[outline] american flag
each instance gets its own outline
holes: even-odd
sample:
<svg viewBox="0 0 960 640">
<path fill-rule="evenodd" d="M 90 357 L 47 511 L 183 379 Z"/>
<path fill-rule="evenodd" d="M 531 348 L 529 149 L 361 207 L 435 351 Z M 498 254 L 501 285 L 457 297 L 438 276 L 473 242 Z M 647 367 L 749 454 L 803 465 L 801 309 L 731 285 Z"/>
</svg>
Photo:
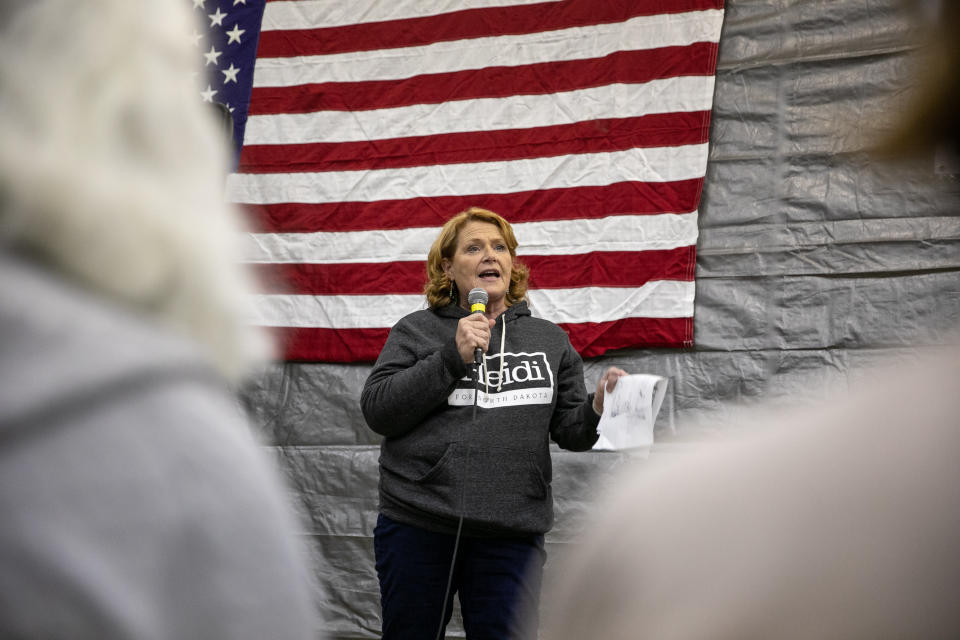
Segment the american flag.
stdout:
<svg viewBox="0 0 960 640">
<path fill-rule="evenodd" d="M 375 359 L 392 325 L 405 314 L 424 307 L 425 257 L 442 223 L 470 205 L 495 210 L 513 223 L 519 243 L 518 259 L 531 267 L 529 301 L 533 313 L 560 324 L 582 356 L 595 356 L 615 347 L 690 346 L 693 340 L 694 276 L 698 208 L 704 177 L 723 0 L 349 0 L 192 0 L 216 33 L 203 46 L 224 53 L 217 60 L 213 100 L 230 104 L 242 149 L 237 170 L 228 180 L 227 197 L 248 209 L 253 227 L 246 256 L 267 288 L 256 299 L 256 323 L 276 329 L 289 360 L 360 361 Z M 255 60 L 243 48 L 257 46 Z"/>
</svg>

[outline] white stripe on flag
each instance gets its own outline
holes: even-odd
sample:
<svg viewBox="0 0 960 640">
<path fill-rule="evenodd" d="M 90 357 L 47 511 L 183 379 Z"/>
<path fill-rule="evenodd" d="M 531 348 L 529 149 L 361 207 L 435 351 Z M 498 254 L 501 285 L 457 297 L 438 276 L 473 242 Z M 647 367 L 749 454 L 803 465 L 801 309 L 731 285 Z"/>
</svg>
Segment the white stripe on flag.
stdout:
<svg viewBox="0 0 960 640">
<path fill-rule="evenodd" d="M 612 216 L 600 219 L 582 219 L 512 224 L 518 241 L 518 255 L 573 255 L 597 251 L 628 251 L 665 250 L 695 244 L 698 236 L 697 213 L 673 214 Z M 248 234 L 243 259 L 251 263 L 312 263 L 319 264 L 404 262 L 425 260 L 430 247 L 440 228 L 408 228 L 410 229 L 343 232 L 292 233 L 264 233 Z"/>
<path fill-rule="evenodd" d="M 528 296 L 533 314 L 560 323 L 602 322 L 634 317 L 667 318 L 691 316 L 693 312 L 694 282 L 662 280 L 650 282 L 640 287 L 624 288 L 584 287 L 586 288 L 529 291 Z M 251 322 L 260 326 L 341 329 L 377 328 L 391 327 L 404 315 L 426 306 L 423 295 L 352 295 L 322 296 L 270 294 L 252 296 Z"/>
<path fill-rule="evenodd" d="M 546 3 L 557 0 L 432 0 L 428 3 L 421 0 L 352 0 L 346 1 L 324 0 L 297 0 L 293 1 L 268 2 L 265 8 L 262 25 L 262 31 L 311 28 L 325 28 L 384 21 L 426 17 L 470 9 Z"/>
<path fill-rule="evenodd" d="M 694 281 L 658 280 L 649 282 L 639 287 L 619 288 L 588 287 L 565 289 L 533 289 L 528 292 L 531 310 L 536 315 L 558 323 L 606 322 L 623 318 L 641 317 L 652 318 L 675 318 L 692 316 L 695 290 Z"/>
<path fill-rule="evenodd" d="M 600 58 L 618 51 L 634 51 L 718 41 L 724 13 L 718 9 L 693 12 L 636 17 L 621 23 L 595 25 L 528 34 L 476 38 L 435 43 L 424 46 L 288 58 L 263 58 L 257 62 L 254 87 L 294 86 L 315 83 L 396 80 L 421 75 L 480 69 L 490 67 L 508 67 L 551 62 Z"/>
<path fill-rule="evenodd" d="M 407 168 L 356 171 L 264 174 L 232 174 L 227 181 L 227 196 L 230 201 L 253 204 L 294 203 L 368 202 L 381 200 L 511 193 L 530 190 L 601 186 L 628 181 L 653 182 L 669 182 L 702 177 L 709 147 L 703 144 L 658 148 L 634 148 L 623 151 L 491 162 L 420 166 Z"/>
<path fill-rule="evenodd" d="M 246 123 L 245 145 L 362 141 L 463 132 L 526 128 L 569 124 L 605 118 L 621 118 L 682 111 L 711 110 L 714 82 L 714 76 L 682 76 L 632 84 L 611 84 L 600 87 L 548 94 L 460 100 L 436 104 L 418 104 L 402 107 L 351 112 L 327 111 L 299 114 L 253 115 Z"/>
</svg>

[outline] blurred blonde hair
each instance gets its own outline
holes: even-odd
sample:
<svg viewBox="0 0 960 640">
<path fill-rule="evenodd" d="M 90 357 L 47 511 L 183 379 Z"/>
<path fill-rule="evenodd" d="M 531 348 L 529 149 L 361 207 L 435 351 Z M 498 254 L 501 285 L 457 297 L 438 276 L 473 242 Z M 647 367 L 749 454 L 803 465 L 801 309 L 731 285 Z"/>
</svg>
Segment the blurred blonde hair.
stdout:
<svg viewBox="0 0 960 640">
<path fill-rule="evenodd" d="M 208 106 L 201 103 L 197 81 L 201 58 L 187 40 L 196 25 L 186 4 L 180 1 L 91 0 L 83 3 L 64 0 L 6 0 L 0 11 L 0 243 L 28 252 L 101 295 L 119 301 L 189 335 L 206 348 L 218 368 L 231 379 L 241 376 L 250 364 L 267 355 L 265 338 L 243 323 L 243 305 L 248 286 L 238 258 L 239 234 L 234 210 L 224 202 L 223 187 L 228 168 L 228 148 Z"/>
<path fill-rule="evenodd" d="M 516 248 L 518 244 L 510 223 L 497 213 L 478 207 L 471 207 L 454 216 L 445 223 L 430 249 L 427 261 L 427 281 L 424 291 L 429 306 L 434 309 L 459 302 L 459 294 L 454 284 L 444 272 L 442 265 L 443 258 L 452 260 L 457 245 L 458 235 L 463 226 L 472 221 L 486 222 L 497 226 L 506 243 L 513 261 L 510 284 L 506 297 L 506 305 L 510 306 L 522 300 L 526 294 L 530 269 L 516 261 Z"/>
<path fill-rule="evenodd" d="M 913 12 L 923 46 L 922 64 L 919 73 L 919 82 L 906 111 L 895 130 L 875 147 L 874 152 L 883 157 L 918 156 L 946 144 L 954 153 L 960 154 L 960 119 L 957 115 L 960 110 L 960 4 L 954 0 L 943 0 L 939 2 L 924 2 L 920 0 L 905 0 L 904 5 Z"/>
</svg>

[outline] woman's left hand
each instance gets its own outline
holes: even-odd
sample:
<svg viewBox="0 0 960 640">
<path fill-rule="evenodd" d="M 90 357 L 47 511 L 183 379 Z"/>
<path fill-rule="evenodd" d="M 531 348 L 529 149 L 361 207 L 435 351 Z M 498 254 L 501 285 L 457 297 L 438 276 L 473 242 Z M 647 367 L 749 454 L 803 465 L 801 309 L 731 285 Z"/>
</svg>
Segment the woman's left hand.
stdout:
<svg viewBox="0 0 960 640">
<path fill-rule="evenodd" d="M 603 408 L 604 393 L 613 391 L 620 377 L 628 375 L 624 370 L 616 367 L 609 367 L 597 383 L 595 396 L 593 402 L 593 409 L 598 415 L 602 414 Z"/>
</svg>

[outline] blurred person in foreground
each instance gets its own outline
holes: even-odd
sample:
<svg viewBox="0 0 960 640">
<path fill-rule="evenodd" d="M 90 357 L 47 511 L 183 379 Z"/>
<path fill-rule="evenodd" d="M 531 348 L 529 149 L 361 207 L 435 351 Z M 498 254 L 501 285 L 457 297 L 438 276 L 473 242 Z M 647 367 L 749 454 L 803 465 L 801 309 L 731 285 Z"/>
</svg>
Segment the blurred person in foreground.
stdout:
<svg viewBox="0 0 960 640">
<path fill-rule="evenodd" d="M 614 388 L 623 371 L 611 366 L 597 383 L 595 393 L 587 394 L 581 360 L 561 327 L 531 315 L 525 299 L 529 270 L 515 260 L 517 242 L 510 223 L 494 212 L 473 206 L 448 220 L 429 251 L 425 292 L 429 308 L 407 315 L 394 326 L 362 392 L 361 403 L 368 425 L 384 437 L 380 458 L 380 512 L 374 534 L 376 564 L 381 590 L 383 636 L 386 640 L 438 638 L 452 615 L 452 594 L 458 593 L 467 638 L 507 638 L 514 634 L 518 609 L 536 609 L 545 557 L 544 536 L 553 523 L 550 439 L 566 450 L 586 451 L 595 443 L 604 394 Z M 469 291 L 481 288 L 488 296 L 483 312 L 472 312 Z M 472 369 L 477 348 L 483 367 Z M 473 407 L 477 389 L 478 410 Z"/>
<path fill-rule="evenodd" d="M 960 638 L 960 348 L 954 345 L 932 356 L 917 356 L 914 363 L 876 372 L 848 396 L 827 398 L 821 410 L 756 411 L 743 420 L 750 437 L 703 446 L 695 454 L 656 458 L 620 476 L 583 539 L 560 566 L 546 596 L 551 609 L 544 640 L 656 638 L 660 640 L 712 640 L 930 638 Z M 928 82 L 903 128 L 882 149 L 885 155 L 912 155 L 941 143 L 960 152 L 960 39 L 960 3 L 941 3 L 943 36 L 928 68 L 936 78 Z"/>
<path fill-rule="evenodd" d="M 0 4 L 0 638 L 317 638 L 318 634 L 310 561 L 296 533 L 280 476 L 254 440 L 229 388 L 266 349 L 239 319 L 244 283 L 231 248 L 237 232 L 221 195 L 228 151 L 209 110 L 201 104 L 190 74 L 199 66 L 186 36 L 194 26 L 183 0 L 90 0 L 8 0 Z"/>
</svg>

